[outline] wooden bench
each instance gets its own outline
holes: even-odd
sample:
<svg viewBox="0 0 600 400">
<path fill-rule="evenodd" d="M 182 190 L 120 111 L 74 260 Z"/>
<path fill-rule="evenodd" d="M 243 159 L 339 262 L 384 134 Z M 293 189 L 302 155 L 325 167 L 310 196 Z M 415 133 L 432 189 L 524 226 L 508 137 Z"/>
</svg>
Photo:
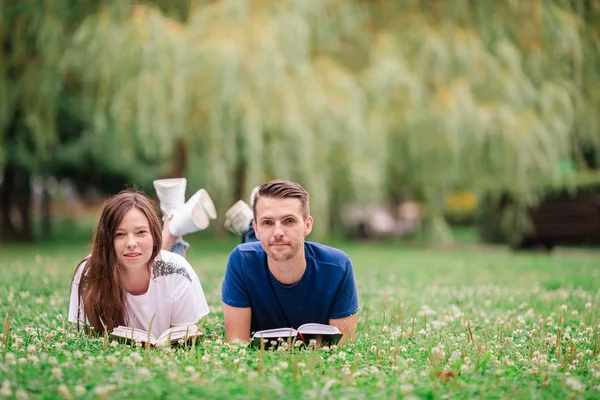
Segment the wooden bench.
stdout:
<svg viewBox="0 0 600 400">
<path fill-rule="evenodd" d="M 600 195 L 594 194 L 587 194 L 574 197 L 562 195 L 544 200 L 539 206 L 528 209 L 533 228 L 533 233 L 526 235 L 520 247 L 525 248 L 543 244 L 547 249 L 551 249 L 558 244 L 595 243 L 600 245 Z"/>
</svg>

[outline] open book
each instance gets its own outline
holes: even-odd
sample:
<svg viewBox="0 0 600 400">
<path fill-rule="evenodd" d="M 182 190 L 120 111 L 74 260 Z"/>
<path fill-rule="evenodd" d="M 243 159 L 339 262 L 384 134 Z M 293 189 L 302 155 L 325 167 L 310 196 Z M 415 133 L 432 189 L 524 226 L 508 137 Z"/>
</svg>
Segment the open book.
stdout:
<svg viewBox="0 0 600 400">
<path fill-rule="evenodd" d="M 140 329 L 124 326 L 119 326 L 113 329 L 110 336 L 117 339 L 122 338 L 126 339 L 129 342 L 134 342 L 139 341 L 143 343 L 148 343 L 152 346 L 177 345 L 182 338 L 187 344 L 195 337 L 200 337 L 204 336 L 202 332 L 199 331 L 196 325 L 189 325 L 187 326 L 180 326 L 172 327 L 164 331 L 160 336 L 156 337 L 146 331 Z"/>
<path fill-rule="evenodd" d="M 314 323 L 308 323 L 300 326 L 296 329 L 292 328 L 278 328 L 259 331 L 255 332 L 251 339 L 252 346 L 261 347 L 261 340 L 265 342 L 265 347 L 270 347 L 272 341 L 277 341 L 281 338 L 286 342 L 291 339 L 296 341 L 300 340 L 307 345 L 313 339 L 317 342 L 317 346 L 337 344 L 343 335 L 336 326 Z"/>
</svg>

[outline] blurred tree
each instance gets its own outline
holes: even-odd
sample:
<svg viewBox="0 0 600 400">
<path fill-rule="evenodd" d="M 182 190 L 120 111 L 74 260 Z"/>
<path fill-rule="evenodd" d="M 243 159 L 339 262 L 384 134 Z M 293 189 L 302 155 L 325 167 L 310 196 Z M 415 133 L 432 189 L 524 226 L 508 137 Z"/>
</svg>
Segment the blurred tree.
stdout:
<svg viewBox="0 0 600 400">
<path fill-rule="evenodd" d="M 228 0 L 165 2 L 81 2 L 68 9 L 65 1 L 42 6 L 35 2 L 3 0 L 1 37 L 12 61 L 0 61 L 5 86 L 0 107 L 0 127 L 6 150 L 0 164 L 41 167 L 52 153 L 52 161 L 68 158 L 47 151 L 60 143 L 56 120 L 60 92 L 74 100 L 75 114 L 83 127 L 73 144 L 58 147 L 77 164 L 121 172 L 142 181 L 163 174 L 184 172 L 192 185 L 204 185 L 224 207 L 269 178 L 289 178 L 301 182 L 311 193 L 317 237 L 345 216 L 339 214 L 340 206 L 350 202 L 397 201 L 407 196 L 425 203 L 436 238 L 449 238 L 442 214 L 447 192 L 464 188 L 478 193 L 494 188 L 516 192 L 525 203 L 536 200 L 535 182 L 541 179 L 561 180 L 560 164 L 580 149 L 592 153 L 600 147 L 599 122 L 600 90 L 598 2 L 583 0 L 543 0 L 498 2 L 417 0 L 306 0 L 300 1 Z M 18 10 L 8 18 L 5 10 Z"/>
<path fill-rule="evenodd" d="M 34 1 L 0 0 L 0 164 L 2 180 L 0 184 L 0 240 L 32 240 L 30 207 L 31 195 L 30 179 L 32 175 L 44 177 L 70 177 L 81 187 L 90 185 L 110 193 L 122 187 L 124 183 L 132 181 L 147 185 L 162 170 L 155 160 L 141 155 L 135 146 L 118 148 L 109 136 L 101 137 L 102 133 L 89 130 L 89 116 L 80 100 L 81 92 L 78 80 L 64 65 L 64 57 L 73 39 L 72 35 L 84 19 L 96 13 L 106 5 L 125 12 L 129 7 L 126 2 L 66 1 L 40 2 Z M 187 1 L 169 2 L 154 2 L 175 18 L 187 13 Z M 49 205 L 48 192 L 43 190 L 42 228 L 49 229 Z"/>
<path fill-rule="evenodd" d="M 408 192 L 427 203 L 430 217 L 439 239 L 448 238 L 448 231 L 442 220 L 443 201 L 450 190 L 468 189 L 478 193 L 494 190 L 513 193 L 525 203 L 535 202 L 538 191 L 534 183 L 544 179 L 558 182 L 565 178 L 560 171 L 561 162 L 579 148 L 600 148 L 599 118 L 600 90 L 598 2 L 544 0 L 496 2 L 459 0 L 451 2 L 435 1 L 388 2 L 384 1 L 366 2 L 379 22 L 374 30 L 369 65 L 364 76 L 372 101 L 370 130 L 386 144 L 387 187 L 394 196 L 396 191 Z"/>
</svg>

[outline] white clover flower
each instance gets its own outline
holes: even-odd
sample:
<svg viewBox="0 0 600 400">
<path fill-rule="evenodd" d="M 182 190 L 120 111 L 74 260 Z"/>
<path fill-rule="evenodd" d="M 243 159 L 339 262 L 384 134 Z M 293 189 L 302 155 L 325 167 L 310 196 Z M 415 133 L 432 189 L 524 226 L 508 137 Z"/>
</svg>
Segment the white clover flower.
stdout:
<svg viewBox="0 0 600 400">
<path fill-rule="evenodd" d="M 412 384 L 406 383 L 407 384 L 402 384 L 400 387 L 401 392 L 405 395 L 412 393 L 414 387 Z"/>
<path fill-rule="evenodd" d="M 28 354 L 32 355 L 33 354 L 38 350 L 36 349 L 35 345 L 31 344 L 32 345 L 28 345 L 27 350 Z"/>
<path fill-rule="evenodd" d="M 58 380 L 61 380 L 63 375 L 61 369 L 57 367 L 55 367 L 52 369 L 51 376 L 54 378 Z"/>
<path fill-rule="evenodd" d="M 11 397 L 12 395 L 12 391 L 10 385 L 10 381 L 8 380 L 4 380 L 4 381 L 1 388 L 0 389 L 0 396 L 5 397 Z"/>
<path fill-rule="evenodd" d="M 137 372 L 138 372 L 138 376 L 142 379 L 147 380 L 145 379 L 150 379 L 152 375 L 151 371 L 148 368 L 144 367 L 140 367 Z"/>
<path fill-rule="evenodd" d="M 167 379 L 171 380 L 172 381 L 176 379 L 177 378 L 177 374 L 175 370 L 171 370 L 167 372 Z"/>
<path fill-rule="evenodd" d="M 306 368 L 306 363 L 302 362 L 298 362 L 297 365 L 298 368 L 301 369 L 302 369 Z"/>
<path fill-rule="evenodd" d="M 434 360 L 440 361 L 440 362 L 444 360 L 446 356 L 446 354 L 440 344 L 432 349 L 431 354 Z"/>
<path fill-rule="evenodd" d="M 34 365 L 38 365 L 40 362 L 40 358 L 35 355 L 31 355 L 29 356 L 28 357 L 28 361 L 29 361 Z"/>
<path fill-rule="evenodd" d="M 29 397 L 28 393 L 25 390 L 18 388 L 15 394 L 15 398 L 18 400 L 27 400 Z"/>
<path fill-rule="evenodd" d="M 16 364 L 16 358 L 15 354 L 9 352 L 5 354 L 5 363 L 9 365 L 13 365 Z"/>
<path fill-rule="evenodd" d="M 84 386 L 80 385 L 76 385 L 74 388 L 74 392 L 77 397 L 82 396 L 86 391 Z"/>
<path fill-rule="evenodd" d="M 281 361 L 278 366 L 279 366 L 280 369 L 285 370 L 287 369 L 289 365 L 288 362 L 284 361 Z"/>
<path fill-rule="evenodd" d="M 560 310 L 561 312 L 565 312 L 569 309 L 568 308 L 566 304 L 562 304 L 564 305 L 561 305 Z"/>
<path fill-rule="evenodd" d="M 57 389 L 58 393 L 66 399 L 68 399 L 72 398 L 69 391 L 68 387 L 64 384 L 60 384 Z"/>
<path fill-rule="evenodd" d="M 582 392 L 586 390 L 586 386 L 580 382 L 577 378 L 573 377 L 569 377 L 565 380 L 565 384 L 573 390 L 578 392 Z"/>
<path fill-rule="evenodd" d="M 94 392 L 97 396 L 102 397 L 104 397 L 117 388 L 116 385 L 112 384 L 111 385 L 97 386 L 94 388 Z"/>
</svg>

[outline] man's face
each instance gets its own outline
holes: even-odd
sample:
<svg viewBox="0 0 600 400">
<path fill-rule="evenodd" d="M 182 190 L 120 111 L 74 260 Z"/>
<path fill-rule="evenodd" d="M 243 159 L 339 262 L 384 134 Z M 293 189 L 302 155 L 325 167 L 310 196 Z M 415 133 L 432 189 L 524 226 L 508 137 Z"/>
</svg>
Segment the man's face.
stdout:
<svg viewBox="0 0 600 400">
<path fill-rule="evenodd" d="M 256 234 L 269 258 L 279 262 L 288 261 L 298 256 L 300 251 L 304 252 L 304 238 L 312 231 L 312 217 L 303 218 L 302 207 L 300 200 L 293 198 L 273 198 L 259 197 L 256 204 L 256 218 L 253 223 Z"/>
</svg>

